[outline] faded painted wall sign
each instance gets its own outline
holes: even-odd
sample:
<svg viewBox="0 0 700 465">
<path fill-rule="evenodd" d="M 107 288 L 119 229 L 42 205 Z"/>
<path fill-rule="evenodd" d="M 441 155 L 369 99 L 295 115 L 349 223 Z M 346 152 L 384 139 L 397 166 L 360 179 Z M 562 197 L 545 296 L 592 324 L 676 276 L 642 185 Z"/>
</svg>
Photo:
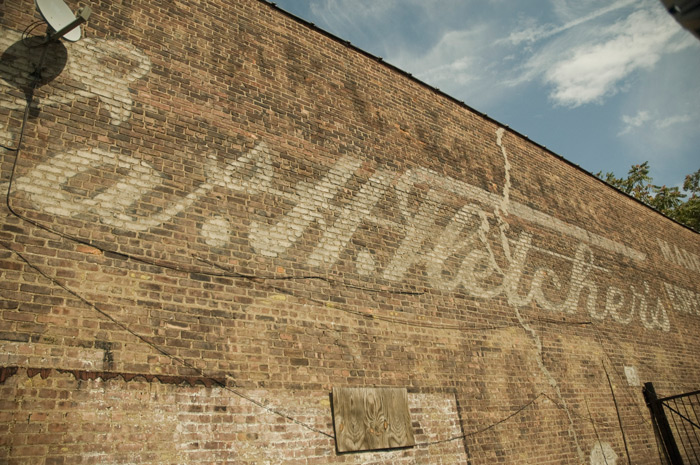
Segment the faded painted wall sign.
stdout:
<svg viewBox="0 0 700 465">
<path fill-rule="evenodd" d="M 334 423 L 337 451 L 342 452 L 361 451 L 407 447 L 415 445 L 408 405 L 406 388 L 343 388 L 333 387 L 333 409 Z"/>
<path fill-rule="evenodd" d="M 582 308 L 590 318 L 628 324 L 637 320 L 644 328 L 670 331 L 670 322 L 662 292 L 663 287 L 672 306 L 687 313 L 697 313 L 697 294 L 670 285 L 634 277 L 625 288 L 611 284 L 613 275 L 626 271 L 617 267 L 618 259 L 646 261 L 646 254 L 510 199 L 511 171 L 502 128 L 493 134 L 506 172 L 502 192 L 497 194 L 419 166 L 399 171 L 376 166 L 355 156 L 339 157 L 316 179 L 280 184 L 280 179 L 290 174 L 279 170 L 278 154 L 264 141 L 232 160 L 213 153 L 195 153 L 202 171 L 198 181 L 188 187 L 184 179 L 171 179 L 134 153 L 92 148 L 56 153 L 14 181 L 12 195 L 23 195 L 44 212 L 67 218 L 78 218 L 137 233 L 180 221 L 199 203 L 215 191 L 225 195 L 262 196 L 280 205 L 276 217 L 248 212 L 246 221 L 201 209 L 209 218 L 196 217 L 201 242 L 217 253 L 233 253 L 231 235 L 241 238 L 240 224 L 249 225 L 242 232 L 254 254 L 273 260 L 283 260 L 304 249 L 305 267 L 323 273 L 340 263 L 349 252 L 357 274 L 360 278 L 390 284 L 418 278 L 440 292 L 461 292 L 478 299 L 504 298 L 513 307 L 535 305 L 550 312 L 573 314 Z M 136 47 L 116 41 L 86 40 L 71 46 L 71 64 L 77 57 L 90 68 L 90 77 L 82 76 L 80 68 L 69 64 L 69 73 L 83 80 L 75 95 L 95 96 L 107 106 L 114 126 L 130 118 L 132 104 L 128 84 L 148 72 L 150 60 Z M 357 246 L 352 240 L 369 229 L 394 238 L 380 250 Z M 568 239 L 573 255 L 562 254 L 538 239 L 537 230 Z M 75 188 L 74 181 L 88 175 L 103 178 L 100 188 L 88 193 Z M 684 264 L 692 268 L 697 260 L 691 254 L 673 251 L 665 243 L 661 245 L 669 259 L 682 256 Z M 531 226 L 511 233 L 509 217 L 519 218 Z M 0 102 L 5 108 L 15 109 L 19 102 L 4 97 Z M 381 203 L 394 205 L 398 214 L 390 215 Z M 109 66 L 102 66 L 101 56 L 114 57 Z M 183 251 L 191 246 L 192 238 L 182 242 Z M 3 69 L 3 76 L 15 76 L 14 71 Z"/>
<path fill-rule="evenodd" d="M 700 273 L 700 257 L 677 246 L 669 244 L 665 241 L 660 239 L 657 239 L 660 249 L 665 260 L 687 269 L 688 270 Z"/>
<path fill-rule="evenodd" d="M 328 269 L 337 262 L 361 224 L 373 224 L 390 230 L 401 237 L 382 269 L 370 249 L 360 251 L 355 258 L 358 275 L 394 282 L 402 282 L 412 266 L 424 267 L 428 285 L 443 291 L 461 291 L 477 298 L 488 299 L 504 296 L 511 305 L 519 307 L 535 303 L 547 311 L 573 313 L 582 306 L 590 317 L 600 320 L 608 318 L 625 325 L 636 319 L 647 329 L 670 330 L 670 323 L 665 306 L 648 281 L 630 285 L 626 290 L 606 284 L 603 279 L 612 271 L 597 264 L 594 247 L 608 254 L 617 254 L 636 260 L 646 260 L 643 253 L 561 221 L 525 206 L 453 179 L 422 168 L 407 171 L 401 174 L 378 168 L 348 202 L 337 208 L 330 204 L 362 164 L 361 160 L 348 156 L 338 159 L 320 180 L 298 182 L 292 191 L 275 188 L 278 177 L 271 152 L 262 141 L 254 148 L 222 166 L 213 155 L 203 156 L 206 180 L 185 196 L 173 198 L 163 209 L 143 211 L 138 208 L 142 200 L 151 196 L 164 180 L 153 166 L 135 157 L 96 149 L 56 154 L 15 181 L 14 187 L 44 211 L 64 217 L 96 215 L 101 223 L 129 231 L 140 232 L 171 222 L 214 189 L 221 188 L 247 195 L 272 195 L 294 205 L 271 223 L 252 217 L 248 233 L 249 246 L 259 255 L 275 259 L 289 253 L 309 229 L 316 228 L 321 232 L 307 259 L 308 267 Z M 536 246 L 534 233 L 524 231 L 512 238 L 508 234 L 505 211 L 556 233 L 565 235 L 577 243 L 574 256 L 570 257 Z M 109 166 L 119 166 L 126 174 L 105 190 L 80 196 L 68 187 L 75 176 Z M 200 230 L 204 242 L 214 247 L 226 247 L 234 219 L 214 216 L 203 223 Z M 384 216 L 376 204 L 388 196 L 395 198 L 401 213 L 400 222 Z M 444 226 L 438 226 L 439 215 L 444 215 L 443 202 L 448 197 L 463 202 Z M 564 275 L 540 259 L 534 264 L 534 254 L 569 263 L 569 272 Z M 408 195 L 416 196 L 416 185 L 435 185 L 422 195 L 418 209 L 408 207 Z M 525 271 L 534 266 L 530 279 L 524 281 Z M 330 225 L 324 221 L 329 215 L 335 220 Z"/>
</svg>

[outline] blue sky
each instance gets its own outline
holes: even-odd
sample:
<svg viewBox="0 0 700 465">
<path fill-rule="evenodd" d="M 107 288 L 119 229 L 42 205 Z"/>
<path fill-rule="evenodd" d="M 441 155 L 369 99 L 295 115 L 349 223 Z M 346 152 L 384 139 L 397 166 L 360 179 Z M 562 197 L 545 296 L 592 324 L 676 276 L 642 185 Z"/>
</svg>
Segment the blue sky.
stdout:
<svg viewBox="0 0 700 465">
<path fill-rule="evenodd" d="M 517 131 L 590 172 L 612 171 L 619 176 L 626 175 L 631 165 L 649 161 L 655 185 L 681 186 L 685 175 L 700 169 L 700 41 L 679 26 L 658 0 L 347 0 L 274 0 L 278 6 L 396 66 Z"/>
</svg>

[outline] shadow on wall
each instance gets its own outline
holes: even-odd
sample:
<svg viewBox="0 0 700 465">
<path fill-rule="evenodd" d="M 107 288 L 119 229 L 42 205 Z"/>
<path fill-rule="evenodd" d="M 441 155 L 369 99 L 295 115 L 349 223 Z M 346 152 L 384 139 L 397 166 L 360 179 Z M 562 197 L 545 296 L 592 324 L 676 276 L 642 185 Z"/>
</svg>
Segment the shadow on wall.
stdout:
<svg viewBox="0 0 700 465">
<path fill-rule="evenodd" d="M 41 72 L 37 87 L 50 83 L 61 74 L 62 85 L 55 85 L 40 101 L 36 101 L 32 106 L 67 104 L 79 98 L 97 98 L 109 114 L 109 123 L 115 127 L 130 119 L 133 102 L 129 88 L 130 83 L 146 75 L 151 68 L 151 62 L 144 52 L 132 45 L 119 40 L 87 38 L 75 43 L 56 42 L 42 46 L 43 37 L 32 37 L 23 39 L 20 32 L 0 27 L 0 48 L 3 52 L 0 62 L 0 107 L 10 110 L 24 110 L 36 73 Z M 10 146 L 15 136 L 6 128 L 0 127 L 0 144 Z M 20 96 L 14 89 L 19 89 L 25 96 Z"/>
<path fill-rule="evenodd" d="M 54 80 L 65 68 L 68 58 L 68 51 L 61 41 L 44 44 L 44 37 L 31 37 L 24 39 L 20 38 L 4 51 L 0 59 L 0 78 L 6 83 L 21 90 L 24 94 L 27 101 L 32 93 L 32 89 L 35 79 L 37 88 Z"/>
</svg>

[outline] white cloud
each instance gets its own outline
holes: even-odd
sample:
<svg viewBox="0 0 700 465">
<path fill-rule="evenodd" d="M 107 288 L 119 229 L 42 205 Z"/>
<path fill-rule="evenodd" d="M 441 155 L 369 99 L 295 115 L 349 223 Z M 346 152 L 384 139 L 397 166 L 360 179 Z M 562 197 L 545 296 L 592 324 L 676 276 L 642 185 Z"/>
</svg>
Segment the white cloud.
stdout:
<svg viewBox="0 0 700 465">
<path fill-rule="evenodd" d="M 384 0 L 379 2 L 372 0 L 323 0 L 311 2 L 310 9 L 314 15 L 325 20 L 329 24 L 346 23 L 354 23 L 359 19 L 371 17 L 373 18 L 383 15 L 395 7 L 396 0 Z"/>
<path fill-rule="evenodd" d="M 539 25 L 532 26 L 512 33 L 506 39 L 514 45 L 518 45 L 524 42 L 531 43 L 550 37 L 596 19 L 606 14 L 633 4 L 636 0 L 620 0 L 593 11 L 583 16 L 576 17 L 559 26 L 553 24 Z"/>
<path fill-rule="evenodd" d="M 493 42 L 493 30 L 483 23 L 461 30 L 456 30 L 443 32 L 438 41 L 424 53 L 416 53 L 408 48 L 396 49 L 394 55 L 388 57 L 389 61 L 400 68 L 412 73 L 419 79 L 456 97 L 464 99 L 473 91 L 475 85 L 480 85 L 488 75 L 493 66 L 500 62 L 500 55 L 492 59 L 485 51 L 485 44 Z"/>
<path fill-rule="evenodd" d="M 621 118 L 624 128 L 618 133 L 618 136 L 622 136 L 640 128 L 655 129 L 659 130 L 671 128 L 673 126 L 680 125 L 694 121 L 696 119 L 692 114 L 673 115 L 660 118 L 656 115 L 652 115 L 648 110 L 639 110 L 635 116 L 623 115 Z"/>
<path fill-rule="evenodd" d="M 478 72 L 477 62 L 479 55 L 473 53 L 479 40 L 480 33 L 476 31 L 453 31 L 445 34 L 439 42 L 429 52 L 418 61 L 420 70 L 417 74 L 419 78 L 438 87 L 445 84 L 457 84 L 462 86 L 475 79 Z"/>
<path fill-rule="evenodd" d="M 422 53 L 398 44 L 386 58 L 392 63 L 414 74 L 420 79 L 467 101 L 483 103 L 488 99 L 484 93 L 491 94 L 491 100 L 504 97 L 517 86 L 538 82 L 550 89 L 549 96 L 555 105 L 572 108 L 591 103 L 601 103 L 607 98 L 625 90 L 634 74 L 654 67 L 664 54 L 676 52 L 690 45 L 676 23 L 660 6 L 648 1 L 619 0 L 612 2 L 596 2 L 597 9 L 589 10 L 577 3 L 569 5 L 556 15 L 563 20 L 559 23 L 537 23 L 531 16 L 519 18 L 518 23 L 529 25 L 519 32 L 511 33 L 507 39 L 499 38 L 508 25 L 497 22 L 477 21 L 463 24 L 459 29 L 442 31 L 440 39 Z"/>
<path fill-rule="evenodd" d="M 660 120 L 656 122 L 655 126 L 660 129 L 664 129 L 675 125 L 680 124 L 692 122 L 695 118 L 691 115 L 687 114 L 685 115 L 678 115 L 665 118 Z"/>
<path fill-rule="evenodd" d="M 598 103 L 620 91 L 624 85 L 626 79 L 636 71 L 653 68 L 663 54 L 670 50 L 677 51 L 679 47 L 678 42 L 673 40 L 679 29 L 669 18 L 647 10 L 637 10 L 624 19 L 608 27 L 599 28 L 595 35 L 602 37 L 579 45 L 569 51 L 570 56 L 563 57 L 560 50 L 555 50 L 556 54 L 539 56 L 531 62 L 537 72 L 541 73 L 543 81 L 553 87 L 550 96 L 556 104 L 572 107 L 590 103 Z"/>
<path fill-rule="evenodd" d="M 651 117 L 648 111 L 641 110 L 637 114 L 633 116 L 623 115 L 621 119 L 625 126 L 621 132 L 617 135 L 622 135 L 627 133 L 635 129 L 640 127 L 650 121 Z"/>
</svg>

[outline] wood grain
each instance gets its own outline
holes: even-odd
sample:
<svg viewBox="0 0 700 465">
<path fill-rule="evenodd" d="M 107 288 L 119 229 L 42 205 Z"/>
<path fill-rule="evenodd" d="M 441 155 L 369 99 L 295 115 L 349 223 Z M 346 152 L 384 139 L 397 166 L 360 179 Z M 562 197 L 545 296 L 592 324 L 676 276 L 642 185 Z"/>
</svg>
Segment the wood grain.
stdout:
<svg viewBox="0 0 700 465">
<path fill-rule="evenodd" d="M 415 445 L 408 406 L 407 397 L 407 392 L 405 388 L 351 388 L 333 387 L 333 407 L 336 444 L 338 452 L 345 452 L 396 448 L 407 447 Z"/>
</svg>

